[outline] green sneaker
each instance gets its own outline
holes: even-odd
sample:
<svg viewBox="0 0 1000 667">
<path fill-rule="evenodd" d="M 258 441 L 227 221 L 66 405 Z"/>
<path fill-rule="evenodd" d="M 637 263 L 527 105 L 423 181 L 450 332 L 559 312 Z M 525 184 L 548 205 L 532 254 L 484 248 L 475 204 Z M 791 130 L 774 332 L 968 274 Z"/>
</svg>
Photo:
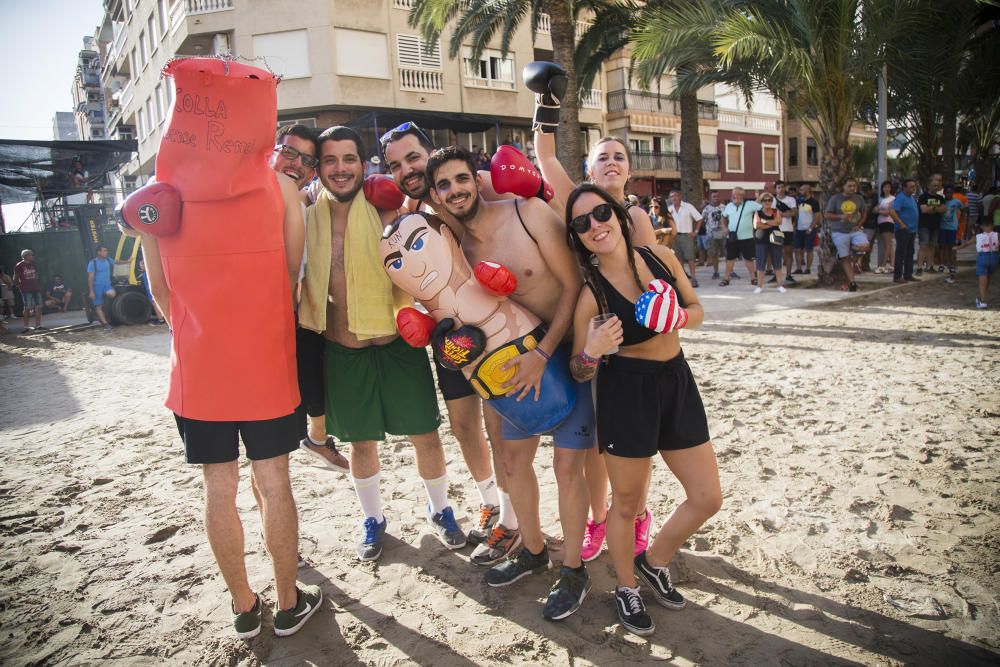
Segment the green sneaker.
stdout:
<svg viewBox="0 0 1000 667">
<path fill-rule="evenodd" d="M 233 623 L 237 637 L 241 639 L 249 639 L 255 637 L 260 633 L 261 627 L 261 622 L 262 606 L 259 596 L 255 595 L 255 603 L 252 609 L 248 611 L 239 613 L 233 608 Z"/>
<path fill-rule="evenodd" d="M 295 634 L 318 609 L 323 597 L 320 586 L 297 584 L 297 603 L 293 609 L 285 610 L 279 610 L 276 605 L 274 613 L 274 631 L 276 636 L 289 636 Z"/>
<path fill-rule="evenodd" d="M 516 556 L 512 556 L 489 569 L 485 575 L 485 582 L 492 587 L 501 587 L 509 585 L 531 574 L 540 573 L 548 569 L 550 565 L 547 547 L 544 547 L 541 553 L 537 554 L 530 553 L 527 548 L 523 548 Z"/>
</svg>

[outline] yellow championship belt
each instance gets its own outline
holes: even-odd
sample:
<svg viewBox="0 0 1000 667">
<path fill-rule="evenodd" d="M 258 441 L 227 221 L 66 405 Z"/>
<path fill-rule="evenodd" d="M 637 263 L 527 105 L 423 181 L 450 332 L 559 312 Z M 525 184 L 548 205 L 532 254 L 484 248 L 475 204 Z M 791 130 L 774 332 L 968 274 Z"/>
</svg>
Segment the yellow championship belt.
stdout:
<svg viewBox="0 0 1000 667">
<path fill-rule="evenodd" d="M 509 361 L 522 354 L 534 349 L 538 343 L 534 331 L 522 337 L 504 345 L 488 355 L 475 369 L 470 380 L 470 384 L 480 397 L 485 400 L 502 397 L 505 393 L 502 388 L 506 386 L 515 376 L 515 370 L 504 370 L 503 366 Z"/>
</svg>

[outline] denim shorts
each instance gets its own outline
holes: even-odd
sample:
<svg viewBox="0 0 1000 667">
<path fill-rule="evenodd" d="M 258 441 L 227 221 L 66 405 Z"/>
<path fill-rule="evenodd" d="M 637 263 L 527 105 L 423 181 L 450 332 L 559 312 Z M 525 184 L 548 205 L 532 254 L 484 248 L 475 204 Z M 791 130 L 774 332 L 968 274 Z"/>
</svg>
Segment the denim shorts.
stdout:
<svg viewBox="0 0 1000 667">
<path fill-rule="evenodd" d="M 977 252 L 976 269 L 976 276 L 990 276 L 995 273 L 1000 263 L 1000 253 L 994 252 Z"/>
<path fill-rule="evenodd" d="M 41 293 L 37 291 L 29 291 L 25 292 L 22 292 L 22 298 L 24 309 L 31 309 L 42 306 L 42 300 Z"/>
<path fill-rule="evenodd" d="M 838 258 L 843 258 L 850 257 L 852 253 L 851 246 L 859 247 L 869 245 L 869 241 L 865 232 L 861 230 L 848 233 L 836 232 L 832 232 L 832 239 L 838 253 Z"/>
<path fill-rule="evenodd" d="M 596 422 L 591 383 L 587 382 L 576 383 L 576 402 L 573 411 L 553 430 L 545 435 L 552 435 L 554 447 L 566 449 L 583 450 L 592 448 L 596 441 Z M 529 439 L 537 436 L 520 430 L 506 419 L 502 419 L 502 434 L 505 441 Z M 532 400 L 533 392 L 523 400 L 527 401 Z M 491 401 L 484 401 L 483 406 L 489 406 Z"/>
</svg>

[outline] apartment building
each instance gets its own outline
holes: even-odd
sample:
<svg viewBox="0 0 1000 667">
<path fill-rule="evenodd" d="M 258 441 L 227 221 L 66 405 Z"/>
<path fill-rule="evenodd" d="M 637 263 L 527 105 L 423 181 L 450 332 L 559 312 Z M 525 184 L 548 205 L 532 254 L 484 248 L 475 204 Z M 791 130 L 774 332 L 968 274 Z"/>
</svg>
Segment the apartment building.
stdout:
<svg viewBox="0 0 1000 667">
<path fill-rule="evenodd" d="M 709 191 L 721 191 L 725 197 L 735 186 L 754 192 L 762 191 L 766 183 L 784 178 L 781 151 L 783 124 L 780 104 L 774 97 L 764 92 L 755 93 L 751 103 L 737 90 L 727 85 L 715 85 L 715 98 L 718 105 L 718 120 L 717 151 L 721 158 L 719 179 L 709 180 Z"/>
<path fill-rule="evenodd" d="M 783 116 L 785 130 L 784 134 L 787 148 L 785 152 L 784 163 L 786 178 L 789 182 L 818 184 L 822 151 L 818 143 L 809 131 L 799 119 L 789 115 L 786 110 Z M 877 128 L 861 123 L 855 123 L 851 129 L 849 141 L 853 146 L 877 141 Z"/>
<path fill-rule="evenodd" d="M 59 141 L 72 141 L 79 140 L 78 129 L 76 123 L 76 117 L 74 112 L 57 111 L 53 117 L 53 139 Z"/>
<path fill-rule="evenodd" d="M 101 60 L 97 40 L 92 36 L 83 37 L 83 48 L 79 53 L 71 91 L 74 108 L 77 136 L 84 140 L 108 139 L 106 120 L 105 98 L 101 78 Z"/>
<path fill-rule="evenodd" d="M 533 60 L 553 58 L 548 23 L 543 16 L 534 44 L 527 26 L 516 35 L 505 57 L 495 45 L 474 60 L 467 46 L 453 60 L 446 57 L 450 32 L 431 45 L 408 23 L 413 0 L 304 0 L 294 3 L 277 3 L 266 0 L 105 0 L 106 17 L 98 31 L 104 51 L 105 92 L 109 101 L 109 131 L 113 138 L 136 138 L 140 154 L 126 169 L 126 188 L 150 176 L 163 125 L 175 94 L 171 80 L 161 77 L 160 70 L 173 56 L 198 56 L 231 51 L 283 76 L 278 89 L 279 123 L 296 121 L 320 128 L 348 123 L 360 130 L 372 155 L 376 136 L 407 119 L 420 123 L 439 145 L 454 142 L 493 150 L 504 141 L 528 143 L 534 99 L 519 77 L 524 64 Z M 580 115 L 584 131 L 595 138 L 603 132 L 605 96 L 599 84 L 587 92 Z"/>
</svg>

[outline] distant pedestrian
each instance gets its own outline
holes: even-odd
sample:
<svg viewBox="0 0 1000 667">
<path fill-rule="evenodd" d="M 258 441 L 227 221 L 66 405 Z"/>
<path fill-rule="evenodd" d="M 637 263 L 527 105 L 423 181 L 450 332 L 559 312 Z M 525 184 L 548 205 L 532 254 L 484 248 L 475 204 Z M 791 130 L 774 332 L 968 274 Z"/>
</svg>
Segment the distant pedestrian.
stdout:
<svg viewBox="0 0 1000 667">
<path fill-rule="evenodd" d="M 896 195 L 892 181 L 887 180 L 881 183 L 877 213 L 877 237 L 878 245 L 876 273 L 884 274 L 894 271 L 891 262 L 893 256 L 894 222 L 889 213 Z"/>
<path fill-rule="evenodd" d="M 702 214 L 690 203 L 682 200 L 680 192 L 675 190 L 670 193 L 667 209 L 674 222 L 677 234 L 674 250 L 683 267 L 686 263 L 692 287 L 697 288 L 699 285 L 696 277 L 697 249 L 697 240 L 698 230 L 703 224 Z"/>
<path fill-rule="evenodd" d="M 774 189 L 775 200 L 774 204 L 780 215 L 780 222 L 779 229 L 782 233 L 784 244 L 782 248 L 782 263 L 785 269 L 785 282 L 794 286 L 795 280 L 792 275 L 793 251 L 793 244 L 798 204 L 795 196 L 791 195 L 784 181 L 779 180 L 775 182 Z"/>
<path fill-rule="evenodd" d="M 966 207 L 965 203 L 958 197 L 954 186 L 949 184 L 944 188 L 945 206 L 945 211 L 942 216 L 939 234 L 939 244 L 940 260 L 943 266 L 946 266 L 949 273 L 946 282 L 955 283 L 956 267 L 956 256 L 955 247 L 959 240 L 960 217 L 961 213 Z"/>
<path fill-rule="evenodd" d="M 810 184 L 806 183 L 799 188 L 798 209 L 796 227 L 793 242 L 797 267 L 793 274 L 810 274 L 816 239 L 816 231 L 820 223 L 818 215 L 821 209 L 818 200 L 813 197 Z"/>
<path fill-rule="evenodd" d="M 15 319 L 14 307 L 15 299 L 13 278 L 7 273 L 5 268 L 0 267 L 0 322 L 3 319 Z"/>
<path fill-rule="evenodd" d="M 984 217 L 981 222 L 981 231 L 976 235 L 975 239 L 965 242 L 961 247 L 968 245 L 975 242 L 977 251 L 976 272 L 978 283 L 978 295 L 976 299 L 976 308 L 981 309 L 987 308 L 986 302 L 990 279 L 1000 265 L 1000 241 L 993 218 Z M 1000 207 L 995 207 L 999 212 Z"/>
<path fill-rule="evenodd" d="M 934 173 L 929 177 L 926 190 L 919 196 L 920 216 L 918 234 L 919 248 L 915 275 L 921 275 L 924 271 L 935 273 L 934 263 L 937 250 L 941 219 L 945 209 L 942 188 L 942 174 Z"/>
<path fill-rule="evenodd" d="M 894 222 L 895 246 L 894 271 L 894 283 L 918 281 L 914 276 L 914 244 L 918 229 L 920 213 L 918 202 L 916 198 L 917 184 L 913 178 L 904 180 L 902 189 L 895 197 L 887 212 Z"/>
<path fill-rule="evenodd" d="M 87 265 L 89 297 L 96 314 L 102 326 L 107 330 L 111 329 L 104 307 L 106 302 L 109 306 L 116 293 L 112 284 L 115 262 L 109 256 L 109 251 L 106 246 L 98 245 L 96 251 L 96 255 Z"/>
<path fill-rule="evenodd" d="M 728 229 L 726 252 L 726 268 L 724 277 L 720 282 L 720 286 L 729 286 L 731 278 L 735 278 L 733 271 L 737 259 L 743 257 L 749 276 L 755 276 L 755 248 L 754 239 L 753 216 L 761 207 L 755 200 L 746 201 L 743 187 L 737 187 L 732 190 L 732 199 L 723 210 L 722 217 Z M 753 277 L 752 284 L 756 285 L 758 281 Z"/>
<path fill-rule="evenodd" d="M 783 294 L 787 290 L 781 283 L 781 275 L 784 243 L 783 234 L 780 230 L 781 220 L 780 212 L 775 208 L 775 195 L 765 191 L 757 199 L 762 208 L 754 213 L 754 231 L 757 277 L 757 285 L 753 292 L 760 294 L 763 290 L 765 273 L 768 259 L 772 265 L 778 292 Z"/>
<path fill-rule="evenodd" d="M 849 176 L 844 182 L 842 191 L 829 199 L 824 210 L 824 218 L 831 222 L 832 239 L 847 282 L 843 289 L 853 292 L 859 290 L 855 278 L 853 254 L 866 252 L 870 246 L 867 237 L 862 229 L 868 213 L 866 202 L 857 192 L 857 181 Z"/>
<path fill-rule="evenodd" d="M 726 241 L 728 230 L 722 219 L 723 208 L 720 206 L 721 196 L 719 192 L 712 192 L 709 196 L 709 203 L 702 209 L 702 216 L 706 233 L 708 261 L 713 269 L 712 279 L 717 281 L 720 277 L 719 270 L 719 258 L 725 256 Z"/>
<path fill-rule="evenodd" d="M 968 202 L 967 219 L 968 223 L 965 230 L 965 236 L 962 240 L 967 240 L 976 234 L 975 228 L 984 213 L 982 206 L 983 197 L 976 182 L 971 182 L 966 195 Z"/>
<path fill-rule="evenodd" d="M 42 299 L 40 278 L 34 254 L 30 249 L 24 249 L 21 253 L 22 260 L 15 266 L 14 283 L 22 295 L 23 309 L 22 316 L 25 331 L 45 329 L 41 326 L 42 316 Z M 32 329 L 29 325 L 29 317 L 33 310 L 35 318 L 35 325 Z"/>
<path fill-rule="evenodd" d="M 72 290 L 64 281 L 61 275 L 55 274 L 52 281 L 47 288 L 45 293 L 44 306 L 63 312 L 67 312 L 72 296 Z"/>
</svg>

